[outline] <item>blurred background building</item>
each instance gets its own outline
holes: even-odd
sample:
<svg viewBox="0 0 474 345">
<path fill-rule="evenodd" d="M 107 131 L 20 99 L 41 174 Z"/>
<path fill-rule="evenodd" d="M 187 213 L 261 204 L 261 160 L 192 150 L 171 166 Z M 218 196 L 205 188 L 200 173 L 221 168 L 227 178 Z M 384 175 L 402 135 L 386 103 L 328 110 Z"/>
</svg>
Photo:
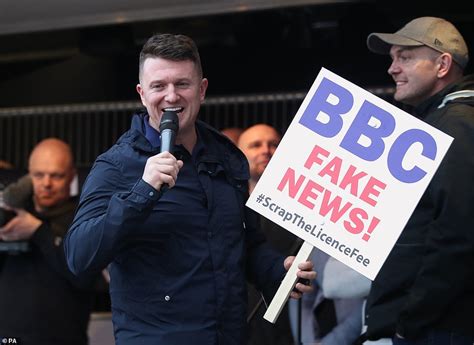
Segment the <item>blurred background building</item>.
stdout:
<svg viewBox="0 0 474 345">
<path fill-rule="evenodd" d="M 205 76 L 210 80 L 207 99 L 200 117 L 218 129 L 228 127 L 245 127 L 258 122 L 269 122 L 284 133 L 322 66 L 388 100 L 393 86 L 387 72 L 387 60 L 368 51 L 365 42 L 368 33 L 376 31 L 393 31 L 412 18 L 423 15 L 440 16 L 452 21 L 464 35 L 469 46 L 474 49 L 474 4 L 468 1 L 428 2 L 349 0 L 175 0 L 42 0 L 0 0 L 0 159 L 10 160 L 17 168 L 25 168 L 27 156 L 34 144 L 45 137 L 56 136 L 68 141 L 73 147 L 79 167 L 88 168 L 98 154 L 107 149 L 128 127 L 131 113 L 141 107 L 136 93 L 138 53 L 145 40 L 154 32 L 184 33 L 195 39 L 200 50 Z M 473 72 L 472 60 L 467 71 Z"/>
</svg>

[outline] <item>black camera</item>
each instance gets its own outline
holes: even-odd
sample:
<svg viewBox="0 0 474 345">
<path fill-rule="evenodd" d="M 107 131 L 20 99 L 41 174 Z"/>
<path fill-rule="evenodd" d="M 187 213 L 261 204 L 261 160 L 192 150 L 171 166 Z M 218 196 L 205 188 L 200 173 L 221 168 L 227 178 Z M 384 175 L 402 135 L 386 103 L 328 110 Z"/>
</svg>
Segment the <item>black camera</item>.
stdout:
<svg viewBox="0 0 474 345">
<path fill-rule="evenodd" d="M 0 206 L 0 227 L 2 227 L 6 224 L 17 215 L 16 212 L 2 208 Z"/>
<path fill-rule="evenodd" d="M 23 253 L 30 251 L 30 243 L 27 241 L 7 241 L 7 242 L 0 240 L 0 253 L 14 254 L 18 254 Z M 0 207 L 0 227 L 2 227 L 6 224 L 13 218 L 17 216 L 16 212 Z"/>
</svg>

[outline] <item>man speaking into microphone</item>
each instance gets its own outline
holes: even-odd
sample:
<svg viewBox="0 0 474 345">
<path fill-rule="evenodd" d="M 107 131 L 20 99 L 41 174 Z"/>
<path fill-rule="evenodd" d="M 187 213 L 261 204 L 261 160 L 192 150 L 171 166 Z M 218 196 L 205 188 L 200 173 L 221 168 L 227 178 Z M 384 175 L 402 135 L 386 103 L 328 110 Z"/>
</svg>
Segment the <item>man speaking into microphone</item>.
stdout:
<svg viewBox="0 0 474 345">
<path fill-rule="evenodd" d="M 204 100 L 208 82 L 203 76 L 199 55 L 194 42 L 184 35 L 159 34 L 151 37 L 140 52 L 138 93 L 147 111 L 134 115 L 130 130 L 123 135 L 113 147 L 98 157 L 84 185 L 77 212 L 64 243 L 69 267 L 77 275 L 96 272 L 108 266 L 111 278 L 110 287 L 115 337 L 117 345 L 183 345 L 244 345 L 246 341 L 246 278 L 270 299 L 293 261 L 293 257 L 284 258 L 270 249 L 255 223 L 256 216 L 244 205 L 247 198 L 248 163 L 244 155 L 225 136 L 197 119 L 200 106 Z M 316 277 L 310 261 L 300 264 L 299 278 L 311 280 Z M 167 127 L 175 112 L 178 118 L 179 128 L 174 146 L 172 134 Z M 298 282 L 291 297 L 298 298 L 313 288 Z"/>
</svg>

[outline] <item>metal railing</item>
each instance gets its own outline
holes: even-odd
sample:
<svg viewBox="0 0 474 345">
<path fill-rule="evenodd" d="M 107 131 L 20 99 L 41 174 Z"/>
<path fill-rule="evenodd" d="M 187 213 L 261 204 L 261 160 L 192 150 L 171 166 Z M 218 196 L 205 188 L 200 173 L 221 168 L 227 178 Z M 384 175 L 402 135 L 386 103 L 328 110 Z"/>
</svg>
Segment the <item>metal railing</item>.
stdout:
<svg viewBox="0 0 474 345">
<path fill-rule="evenodd" d="M 61 138 L 70 144 L 75 155 L 77 167 L 89 167 L 98 155 L 108 149 L 129 127 L 132 114 L 143 108 L 140 102 L 110 102 L 106 103 L 74 104 L 68 105 L 7 108 L 0 109 L 0 159 L 10 161 L 17 169 L 26 169 L 29 153 L 36 143 L 44 138 L 51 137 Z M 220 97 L 208 97 L 202 106 L 199 117 L 206 122 L 219 130 L 228 127 L 238 127 L 245 128 L 256 123 L 266 123 L 272 125 L 284 133 L 291 122 L 306 94 L 302 92 L 230 96 Z M 393 91 L 391 88 L 373 88 L 368 90 L 383 98 L 389 99 Z"/>
</svg>

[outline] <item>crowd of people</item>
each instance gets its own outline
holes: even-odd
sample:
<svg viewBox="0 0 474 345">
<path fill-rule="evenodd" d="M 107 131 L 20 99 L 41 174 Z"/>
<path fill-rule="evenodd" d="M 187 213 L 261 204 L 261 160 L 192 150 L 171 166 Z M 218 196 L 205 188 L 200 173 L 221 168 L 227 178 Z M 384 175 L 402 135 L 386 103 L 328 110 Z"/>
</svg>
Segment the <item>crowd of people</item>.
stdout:
<svg viewBox="0 0 474 345">
<path fill-rule="evenodd" d="M 199 109 L 205 98 L 209 81 L 204 76 L 197 47 L 192 39 L 183 35 L 155 34 L 144 44 L 139 57 L 139 82 L 136 88 L 144 108 L 133 116 L 130 130 L 96 160 L 78 196 L 71 196 L 71 184 L 76 174 L 73 155 L 69 144 L 55 137 L 42 140 L 31 150 L 27 174 L 2 185 L 0 211 L 0 336 L 18 337 L 23 345 L 88 344 L 87 329 L 98 287 L 107 276 L 116 344 L 202 344 L 271 345 L 313 344 L 330 345 L 373 344 L 417 345 L 473 345 L 474 339 L 472 310 L 474 306 L 474 193 L 472 179 L 474 172 L 474 75 L 463 75 L 469 59 L 468 48 L 460 32 L 448 20 L 432 17 L 415 18 L 394 33 L 371 33 L 366 40 L 369 51 L 391 56 L 388 72 L 395 82 L 394 100 L 409 106 L 413 115 L 455 139 L 389 255 L 373 282 L 316 248 L 308 261 L 299 264 L 297 274 L 299 279 L 275 325 L 263 319 L 264 311 L 294 259 L 302 240 L 244 205 L 277 149 L 282 135 L 271 123 L 258 123 L 246 128 L 229 127 L 218 131 L 198 119 Z M 178 115 L 179 129 L 169 150 L 162 150 L 160 126 L 164 111 Z M 1 162 L 0 173 L 14 168 L 7 162 Z"/>
</svg>

